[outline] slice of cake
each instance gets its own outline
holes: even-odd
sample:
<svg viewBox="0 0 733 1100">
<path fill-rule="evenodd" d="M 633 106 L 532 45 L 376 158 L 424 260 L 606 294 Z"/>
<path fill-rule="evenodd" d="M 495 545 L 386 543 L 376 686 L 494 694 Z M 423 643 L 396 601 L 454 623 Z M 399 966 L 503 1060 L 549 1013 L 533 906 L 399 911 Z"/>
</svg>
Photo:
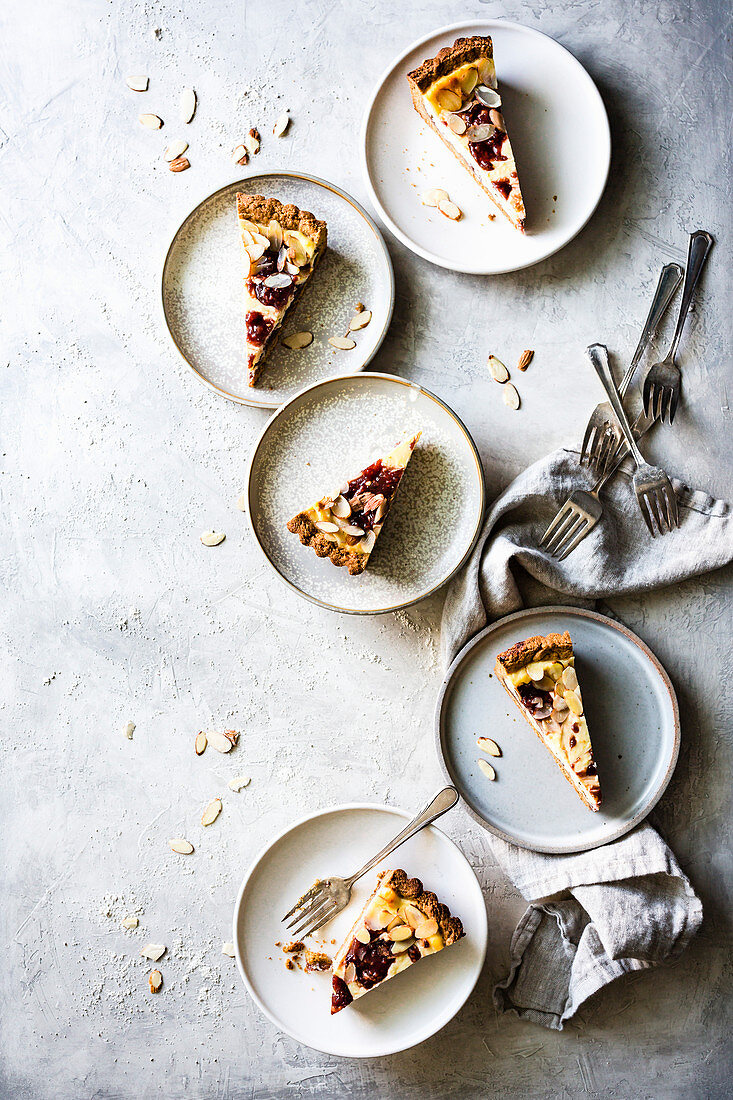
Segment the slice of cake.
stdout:
<svg viewBox="0 0 733 1100">
<path fill-rule="evenodd" d="M 459 39 L 407 75 L 415 109 L 443 141 L 501 211 L 517 229 L 524 232 L 525 210 L 515 160 L 501 108 L 502 100 L 497 85 L 491 37 L 474 36 Z"/>
<path fill-rule="evenodd" d="M 288 531 L 299 536 L 301 543 L 311 547 L 319 557 L 328 557 L 335 566 L 346 566 L 350 575 L 360 575 L 367 566 L 376 541 L 392 505 L 406 467 L 421 433 L 405 438 L 390 454 L 378 459 L 345 484 L 337 493 L 324 497 L 309 508 L 299 513 L 287 523 Z"/>
<path fill-rule="evenodd" d="M 254 386 L 263 367 L 265 356 L 284 317 L 310 278 L 317 263 L 325 251 L 327 240 L 327 225 L 312 214 L 291 204 L 284 205 L 276 199 L 238 193 L 236 197 L 239 222 L 246 261 L 245 292 L 245 314 L 248 385 Z"/>
<path fill-rule="evenodd" d="M 601 804 L 601 790 L 574 663 L 575 659 L 570 634 L 536 636 L 517 643 L 496 658 L 495 672 L 527 721 L 537 733 L 583 801 L 591 810 L 597 811 Z"/>
<path fill-rule="evenodd" d="M 377 886 L 334 957 L 333 968 L 331 1014 L 338 1012 L 372 989 L 407 969 L 422 958 L 437 953 L 464 936 L 461 920 L 451 915 L 448 907 L 440 902 L 434 893 L 424 891 L 422 882 L 416 878 L 409 879 L 403 869 L 383 871 L 378 877 Z"/>
</svg>

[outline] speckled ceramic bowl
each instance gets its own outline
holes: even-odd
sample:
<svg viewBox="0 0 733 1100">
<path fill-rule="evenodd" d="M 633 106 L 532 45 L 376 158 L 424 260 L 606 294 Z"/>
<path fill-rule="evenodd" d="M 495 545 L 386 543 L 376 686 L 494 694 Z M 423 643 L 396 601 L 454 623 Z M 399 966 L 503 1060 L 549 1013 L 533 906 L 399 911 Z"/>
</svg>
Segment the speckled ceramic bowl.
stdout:
<svg viewBox="0 0 733 1100">
<path fill-rule="evenodd" d="M 478 536 L 484 505 L 484 481 L 480 461 L 472 438 L 456 414 L 435 395 L 415 384 L 389 375 L 366 373 L 322 381 L 296 395 L 269 422 L 255 446 L 249 468 L 247 487 L 249 515 L 255 538 L 278 575 L 303 596 L 329 609 L 356 614 L 380 613 L 400 609 L 427 596 L 449 580 L 465 561 Z M 423 431 L 366 571 L 356 578 L 317 555 L 286 529 L 287 521 L 390 449 L 408 431 Z"/>
<path fill-rule="evenodd" d="M 223 396 L 242 404 L 273 409 L 317 379 L 362 370 L 380 347 L 391 319 L 394 301 L 394 278 L 390 258 L 378 228 L 363 208 L 345 192 L 326 181 L 298 173 L 274 172 L 251 175 L 228 185 L 204 199 L 178 228 L 166 256 L 162 281 L 163 309 L 167 327 L 178 350 L 200 379 Z M 283 334 L 309 329 L 315 337 L 308 349 L 287 350 L 279 341 L 268 351 L 266 365 L 255 388 L 246 382 L 243 293 L 244 262 L 235 199 L 237 191 L 272 196 L 311 211 L 328 225 L 328 248 L 302 295 L 285 318 Z M 344 335 L 358 301 L 372 311 L 372 323 L 353 335 L 357 347 L 345 352 L 328 345 L 328 337 Z"/>
</svg>

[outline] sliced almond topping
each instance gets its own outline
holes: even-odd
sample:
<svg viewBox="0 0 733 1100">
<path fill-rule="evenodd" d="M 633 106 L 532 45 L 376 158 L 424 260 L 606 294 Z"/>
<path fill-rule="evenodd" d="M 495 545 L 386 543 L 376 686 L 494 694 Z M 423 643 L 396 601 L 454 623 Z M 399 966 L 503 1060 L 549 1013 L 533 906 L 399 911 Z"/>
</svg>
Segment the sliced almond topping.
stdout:
<svg viewBox="0 0 733 1100">
<path fill-rule="evenodd" d="M 139 923 L 139 919 L 135 916 L 129 915 L 124 918 L 121 923 L 124 928 L 129 929 L 134 929 L 138 927 Z"/>
<path fill-rule="evenodd" d="M 258 153 L 260 148 L 260 139 L 258 131 L 254 128 L 251 128 L 244 140 L 245 147 L 250 155 L 254 155 Z"/>
<path fill-rule="evenodd" d="M 228 781 L 228 787 L 232 790 L 238 793 L 239 792 L 250 784 L 251 780 L 250 776 L 239 776 Z"/>
<path fill-rule="evenodd" d="M 438 188 L 434 188 L 422 193 L 421 200 L 424 205 L 431 207 L 437 207 L 439 202 L 444 201 L 449 201 L 449 194 L 444 190 Z"/>
<path fill-rule="evenodd" d="M 490 120 L 493 126 L 500 130 L 504 131 L 504 122 L 501 113 L 497 109 L 493 108 L 489 111 Z"/>
<path fill-rule="evenodd" d="M 392 949 L 392 955 L 399 955 L 403 954 L 414 944 L 415 940 L 414 936 L 410 934 L 409 938 L 393 942 Z"/>
<path fill-rule="evenodd" d="M 334 501 L 331 507 L 333 514 L 340 519 L 347 519 L 351 513 L 351 507 L 348 501 L 341 493 Z"/>
<path fill-rule="evenodd" d="M 391 930 L 389 934 L 391 939 L 394 941 L 400 941 L 412 937 L 412 929 L 409 925 L 401 924 Z"/>
<path fill-rule="evenodd" d="M 166 149 L 164 155 L 164 159 L 169 162 L 173 161 L 182 156 L 182 154 L 188 149 L 188 143 L 184 140 L 180 139 L 169 144 Z"/>
<path fill-rule="evenodd" d="M 213 531 L 204 532 L 200 537 L 202 544 L 208 547 L 217 546 L 225 540 L 226 536 L 224 532 L 217 532 Z"/>
<path fill-rule="evenodd" d="M 509 373 L 504 363 L 494 356 L 490 355 L 488 361 L 488 367 L 493 379 L 501 384 L 506 383 L 509 379 Z"/>
<path fill-rule="evenodd" d="M 328 339 L 328 343 L 335 348 L 342 350 L 353 350 L 356 346 L 356 342 L 349 338 L 336 336 L 338 337 L 332 337 Z"/>
<path fill-rule="evenodd" d="M 280 137 L 284 136 L 289 126 L 290 121 L 290 117 L 287 112 L 283 112 L 277 119 L 273 127 L 273 135 L 276 137 Z"/>
<path fill-rule="evenodd" d="M 363 310 L 353 316 L 349 323 L 349 329 L 353 331 L 360 330 L 366 327 L 370 322 L 372 318 L 372 312 L 369 310 Z"/>
<path fill-rule="evenodd" d="M 472 66 L 464 75 L 461 80 L 461 87 L 464 94 L 469 95 L 473 90 L 478 80 L 478 71 Z"/>
<path fill-rule="evenodd" d="M 501 97 L 495 90 L 484 85 L 480 85 L 475 88 L 474 93 L 475 98 L 481 103 L 490 108 L 497 108 L 501 106 Z"/>
<path fill-rule="evenodd" d="M 207 746 L 208 741 L 206 731 L 201 731 L 196 735 L 195 742 L 195 753 L 199 756 L 203 754 Z"/>
<path fill-rule="evenodd" d="M 149 943 L 144 945 L 140 952 L 141 956 L 150 960 L 156 962 L 162 957 L 166 950 L 166 945 Z"/>
<path fill-rule="evenodd" d="M 169 848 L 178 854 L 183 854 L 187 855 L 193 853 L 194 849 L 192 844 L 184 838 L 176 838 L 169 840 Z"/>
<path fill-rule="evenodd" d="M 334 522 L 322 520 L 318 520 L 313 524 L 318 530 L 327 533 L 336 533 L 339 529 L 338 525 Z"/>
<path fill-rule="evenodd" d="M 521 355 L 518 364 L 518 369 L 521 371 L 525 371 L 531 362 L 534 354 L 534 350 L 524 350 Z"/>
<path fill-rule="evenodd" d="M 354 963 L 349 963 L 345 969 L 344 974 L 344 982 L 348 985 L 355 981 L 356 975 L 356 969 Z"/>
<path fill-rule="evenodd" d="M 234 958 L 235 956 L 235 948 L 233 942 L 226 942 L 222 944 L 221 953 L 229 957 Z"/>
<path fill-rule="evenodd" d="M 438 930 L 438 925 L 436 920 L 431 918 L 418 925 L 415 931 L 415 937 L 418 939 L 427 939 L 437 934 Z"/>
<path fill-rule="evenodd" d="M 406 923 L 413 929 L 417 928 L 418 925 L 424 922 L 425 916 L 423 912 L 415 906 L 407 903 L 403 908 L 402 912 Z"/>
<path fill-rule="evenodd" d="M 371 938 L 369 931 L 363 927 L 356 931 L 355 938 L 361 943 L 366 944 L 370 942 Z"/>
<path fill-rule="evenodd" d="M 357 525 L 353 524 L 348 524 L 343 527 L 345 533 L 361 539 L 365 534 L 364 530 Z"/>
<path fill-rule="evenodd" d="M 363 539 L 361 539 L 358 545 L 366 553 L 371 553 L 376 541 L 376 535 L 372 529 L 365 534 Z"/>
<path fill-rule="evenodd" d="M 564 698 L 570 710 L 577 716 L 581 715 L 583 712 L 583 708 L 581 700 L 578 695 L 577 690 L 567 689 Z"/>
<path fill-rule="evenodd" d="M 274 251 L 279 251 L 283 243 L 283 232 L 282 228 L 277 220 L 271 219 L 268 224 L 267 235 L 270 246 Z"/>
<path fill-rule="evenodd" d="M 190 166 L 190 162 L 184 155 L 171 160 L 169 164 L 169 169 L 171 172 L 178 173 L 187 170 Z"/>
<path fill-rule="evenodd" d="M 392 919 L 387 926 L 387 931 L 390 932 L 395 928 L 403 923 L 403 918 L 399 915 L 395 915 Z"/>
<path fill-rule="evenodd" d="M 457 135 L 463 135 L 467 128 L 467 124 L 464 118 L 459 114 L 452 114 L 448 120 L 448 126 L 451 131 Z"/>
<path fill-rule="evenodd" d="M 180 118 L 185 123 L 190 123 L 195 113 L 197 103 L 195 90 L 191 88 L 186 88 L 181 93 L 179 103 Z"/>
<path fill-rule="evenodd" d="M 462 103 L 462 98 L 458 93 L 446 88 L 438 92 L 437 100 L 440 107 L 444 110 L 453 112 L 460 110 Z"/>
<path fill-rule="evenodd" d="M 149 113 L 144 113 L 139 115 L 139 122 L 145 127 L 153 129 L 159 129 L 162 127 L 163 123 L 162 119 L 157 115 Z"/>
<path fill-rule="evenodd" d="M 161 989 L 163 982 L 163 978 L 161 972 L 156 969 L 149 973 L 149 988 L 152 993 L 157 993 Z"/>
<path fill-rule="evenodd" d="M 577 675 L 573 666 L 567 666 L 562 673 L 562 680 L 565 687 L 572 689 L 577 688 L 578 684 Z"/>
<path fill-rule="evenodd" d="M 441 200 L 437 205 L 437 209 L 445 216 L 451 220 L 457 221 L 461 219 L 462 215 L 462 211 L 456 204 L 449 200 Z"/>
<path fill-rule="evenodd" d="M 240 511 L 245 512 L 247 507 L 246 502 L 246 497 L 243 492 L 237 499 L 236 506 Z"/>
<path fill-rule="evenodd" d="M 520 405 L 520 398 L 517 390 L 511 383 L 507 383 L 504 389 L 503 397 L 505 405 L 514 410 L 518 409 Z"/>
<path fill-rule="evenodd" d="M 219 798 L 215 798 L 206 807 L 202 816 L 201 822 L 203 826 L 209 826 L 217 819 L 222 810 L 222 803 Z"/>
<path fill-rule="evenodd" d="M 483 751 L 494 757 L 499 757 L 502 755 L 499 747 L 493 739 L 485 737 L 480 737 L 477 741 L 478 747 Z"/>
<path fill-rule="evenodd" d="M 236 742 L 232 742 L 232 740 L 223 733 L 211 729 L 207 734 L 208 743 L 217 751 L 221 753 L 228 753 Z"/>
<path fill-rule="evenodd" d="M 526 669 L 527 673 L 533 681 L 538 682 L 542 680 L 544 676 L 544 668 L 541 663 L 533 662 L 528 665 Z"/>
<path fill-rule="evenodd" d="M 239 144 L 234 149 L 232 153 L 232 159 L 238 164 L 242 166 L 246 166 L 248 162 L 249 156 L 245 147 L 243 144 Z"/>
<path fill-rule="evenodd" d="M 132 90 L 136 92 L 143 92 L 147 91 L 149 84 L 149 78 L 146 76 L 131 76 L 126 79 L 126 85 Z"/>
<path fill-rule="evenodd" d="M 292 350 L 299 350 L 309 346 L 313 341 L 313 334 L 308 331 L 302 331 L 290 335 L 282 340 L 283 345 Z"/>
<path fill-rule="evenodd" d="M 245 243 L 245 248 L 249 257 L 253 263 L 262 257 L 267 248 L 267 245 L 253 239 L 252 243 Z"/>
<path fill-rule="evenodd" d="M 480 758 L 477 762 L 480 769 L 490 780 L 496 780 L 496 775 L 495 770 L 487 760 Z"/>
<path fill-rule="evenodd" d="M 127 739 L 132 740 L 133 736 L 136 726 L 134 722 L 130 721 L 126 724 L 124 732 Z"/>
</svg>

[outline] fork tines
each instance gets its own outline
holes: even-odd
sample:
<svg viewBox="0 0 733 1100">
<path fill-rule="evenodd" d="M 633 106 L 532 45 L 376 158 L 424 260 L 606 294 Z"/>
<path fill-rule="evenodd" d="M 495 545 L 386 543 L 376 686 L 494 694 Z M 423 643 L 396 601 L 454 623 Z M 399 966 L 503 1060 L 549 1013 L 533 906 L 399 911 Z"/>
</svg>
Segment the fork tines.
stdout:
<svg viewBox="0 0 733 1100">
<path fill-rule="evenodd" d="M 670 425 L 676 413 L 679 397 L 679 390 L 674 387 L 667 386 L 651 380 L 648 375 L 643 384 L 643 403 L 645 415 L 650 419 L 664 422 L 668 418 Z"/>
<path fill-rule="evenodd" d="M 327 886 L 323 883 L 316 883 L 280 921 L 285 922 L 292 916 L 292 920 L 286 926 L 293 936 L 306 936 L 314 932 L 330 919 L 337 908 L 328 890 Z"/>
<path fill-rule="evenodd" d="M 672 531 L 673 527 L 679 527 L 679 517 L 677 499 L 669 479 L 663 474 L 664 482 L 653 489 L 637 491 L 637 496 L 639 507 L 648 529 L 652 537 Z"/>
</svg>

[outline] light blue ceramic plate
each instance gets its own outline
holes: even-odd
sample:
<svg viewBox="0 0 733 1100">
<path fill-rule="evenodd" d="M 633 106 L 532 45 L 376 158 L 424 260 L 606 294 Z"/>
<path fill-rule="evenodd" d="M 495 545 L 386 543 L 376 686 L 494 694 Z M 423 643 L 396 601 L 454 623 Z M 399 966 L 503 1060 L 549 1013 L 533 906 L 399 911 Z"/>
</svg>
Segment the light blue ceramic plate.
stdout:
<svg viewBox="0 0 733 1100">
<path fill-rule="evenodd" d="M 486 628 L 461 651 L 448 671 L 436 707 L 436 734 L 438 749 L 447 776 L 460 791 L 473 817 L 494 833 L 521 846 L 538 851 L 558 854 L 588 850 L 623 835 L 644 819 L 666 789 L 678 757 L 680 734 L 678 703 L 669 677 L 646 645 L 623 625 L 596 613 L 571 608 L 553 607 L 518 612 Z M 603 794 L 602 809 L 595 814 L 584 806 L 530 726 L 524 720 L 493 672 L 496 655 L 525 637 L 569 630 Z M 481 735 L 495 739 L 503 755 L 491 761 L 498 777 L 492 783 L 476 765 L 482 755 L 475 742 Z"/>
</svg>

